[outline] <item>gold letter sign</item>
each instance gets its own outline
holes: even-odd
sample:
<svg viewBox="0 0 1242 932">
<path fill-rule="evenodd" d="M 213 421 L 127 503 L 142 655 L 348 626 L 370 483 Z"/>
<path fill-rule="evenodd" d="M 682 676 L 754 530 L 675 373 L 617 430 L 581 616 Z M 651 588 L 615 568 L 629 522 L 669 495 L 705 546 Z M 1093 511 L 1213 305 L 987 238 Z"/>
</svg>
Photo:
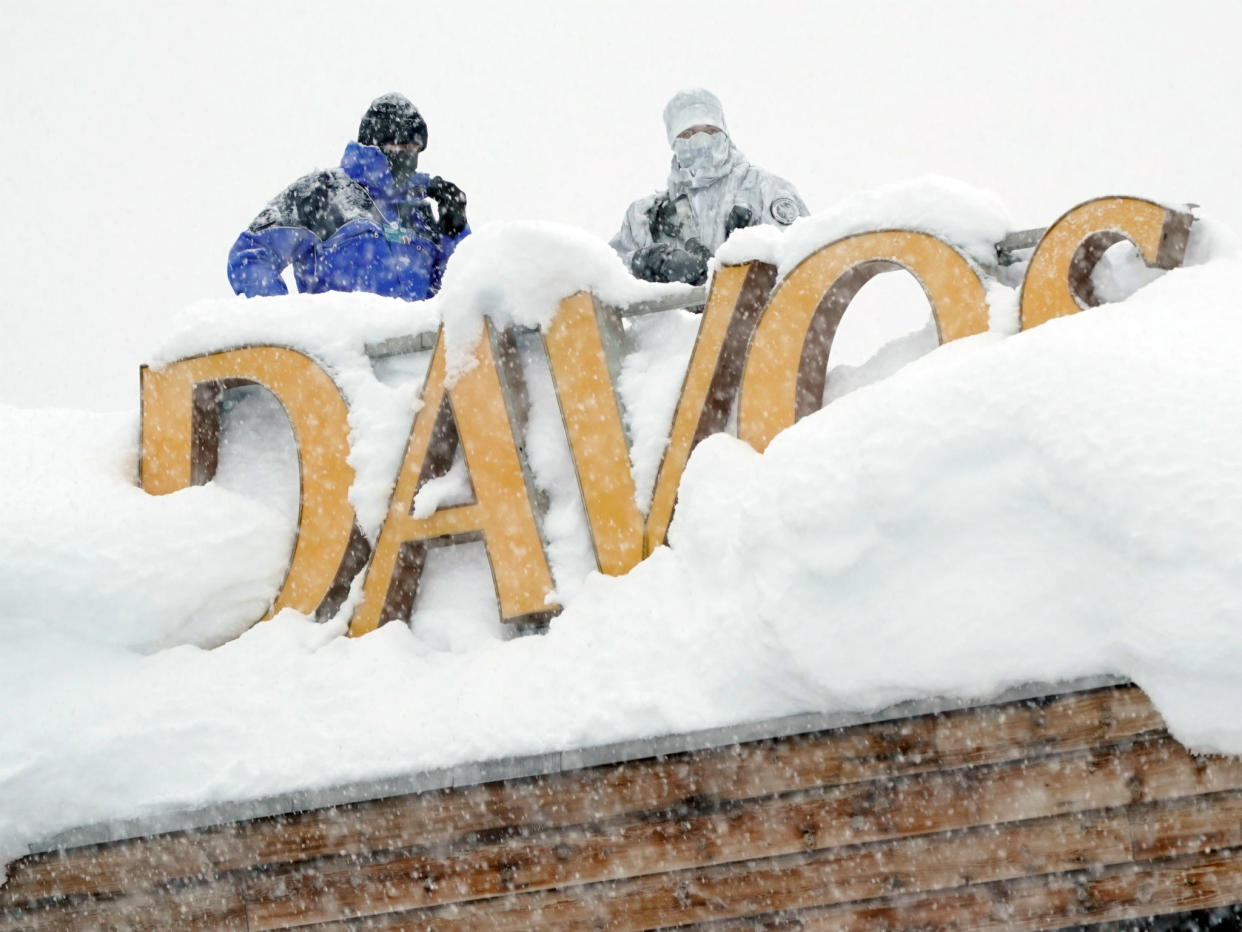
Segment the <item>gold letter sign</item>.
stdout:
<svg viewBox="0 0 1242 932">
<path fill-rule="evenodd" d="M 211 480 L 216 465 L 219 391 L 249 381 L 271 389 L 290 418 L 298 447 L 302 494 L 297 540 L 286 577 L 268 617 L 286 606 L 323 619 L 337 613 L 357 573 L 370 561 L 348 633 L 362 635 L 391 620 L 410 617 L 429 546 L 481 539 L 487 552 L 502 621 L 517 626 L 541 626 L 560 610 L 539 526 L 538 497 L 529 478 L 522 448 L 526 398 L 513 335 L 484 320 L 471 365 L 451 380 L 441 328 L 388 510 L 372 555 L 347 498 L 355 474 L 347 462 L 349 430 L 345 400 L 328 374 L 305 354 L 275 346 L 247 347 L 188 358 L 159 369 L 143 368 L 141 481 L 146 492 L 163 494 Z M 780 431 L 822 406 L 829 353 L 838 325 L 858 290 L 878 272 L 899 268 L 912 274 L 925 290 L 941 344 L 988 330 L 988 307 L 981 273 L 963 253 L 931 234 L 906 230 L 885 230 L 844 236 L 809 255 L 779 282 L 775 266 L 758 261 L 716 268 L 646 515 L 638 507 L 622 406 L 614 387 L 626 337 L 618 314 L 585 291 L 565 298 L 542 336 L 598 567 L 604 574 L 623 575 L 665 541 L 683 471 L 695 445 L 726 428 L 736 407 L 738 436 L 762 453 Z M 1149 266 L 1170 270 L 1183 262 L 1193 215 L 1138 198 L 1109 197 L 1072 208 L 1046 231 L 1031 257 L 1019 299 L 1022 330 L 1097 304 L 1090 275 L 1106 249 L 1127 238 L 1139 248 Z M 415 498 L 426 482 L 448 474 L 460 447 L 474 500 L 416 514 Z"/>
<path fill-rule="evenodd" d="M 988 325 L 987 304 L 980 276 L 961 253 L 937 238 L 922 232 L 888 231 L 851 235 L 826 246 L 801 262 L 779 285 L 758 323 L 748 357 L 739 401 L 738 436 L 762 453 L 777 433 L 821 406 L 829 351 L 843 313 L 862 286 L 879 272 L 901 267 L 913 274 L 927 294 L 942 343 L 986 331 Z"/>
<path fill-rule="evenodd" d="M 1091 287 L 1090 274 L 1106 249 L 1124 239 L 1129 239 L 1140 249 L 1148 266 L 1171 270 L 1180 265 L 1183 259 L 1193 218 L 1188 212 L 1173 210 L 1147 200 L 1123 197 L 1111 197 L 1089 201 L 1067 212 L 1046 231 L 1033 254 L 1023 282 L 1020 304 L 1021 329 L 1026 330 L 1057 317 L 1068 315 L 1099 303 Z"/>
<path fill-rule="evenodd" d="M 744 265 L 722 266 L 716 270 L 674 416 L 667 448 L 659 466 L 646 526 L 646 554 L 663 544 L 673 514 L 677 490 L 686 464 L 693 449 L 706 437 L 724 430 L 736 398 L 743 365 L 759 317 L 767 301 L 776 276 L 776 266 L 756 261 Z"/>
<path fill-rule="evenodd" d="M 620 321 L 586 292 L 564 299 L 545 337 L 545 346 L 599 569 L 609 575 L 624 575 L 643 557 L 643 518 L 638 509 L 621 409 L 614 391 L 613 363 L 620 354 L 622 338 Z"/>
<path fill-rule="evenodd" d="M 296 544 L 284 583 L 266 618 L 287 607 L 309 615 L 330 616 L 339 606 L 353 577 L 366 559 L 366 540 L 355 527 L 353 510 L 347 498 L 355 473 L 348 463 L 347 407 L 335 382 L 317 363 L 300 352 L 276 346 L 254 346 L 183 359 L 158 370 L 142 366 L 142 432 L 140 474 L 145 492 L 162 495 L 211 480 L 217 461 L 218 425 L 217 399 L 220 389 L 245 384 L 261 384 L 273 393 L 288 415 L 299 451 L 300 505 Z"/>
<path fill-rule="evenodd" d="M 391 620 L 407 618 L 418 590 L 427 546 L 482 538 L 490 561 L 502 619 L 509 624 L 536 625 L 544 623 L 560 609 L 549 600 L 553 585 L 532 503 L 534 499 L 518 448 L 520 402 L 506 396 L 516 391 L 521 376 L 510 334 L 498 334 L 488 319 L 476 348 L 473 363 L 450 388 L 447 384 L 446 344 L 441 329 L 389 508 L 364 585 L 363 600 L 351 622 L 350 635 L 362 635 Z M 413 516 L 414 497 L 426 481 L 446 474 L 461 443 L 475 499 L 474 503 L 444 508 L 422 518 Z"/>
</svg>

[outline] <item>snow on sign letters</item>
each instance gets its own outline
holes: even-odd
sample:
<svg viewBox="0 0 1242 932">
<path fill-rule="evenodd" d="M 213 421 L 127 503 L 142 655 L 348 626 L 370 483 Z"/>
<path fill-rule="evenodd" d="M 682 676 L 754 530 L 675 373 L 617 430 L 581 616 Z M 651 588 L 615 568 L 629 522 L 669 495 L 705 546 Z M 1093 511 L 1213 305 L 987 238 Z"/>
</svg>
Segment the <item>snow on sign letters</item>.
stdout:
<svg viewBox="0 0 1242 932">
<path fill-rule="evenodd" d="M 372 543 L 360 529 L 348 494 L 354 479 L 346 397 L 325 369 L 307 354 L 275 344 L 227 348 L 142 370 L 141 482 L 147 492 L 161 495 L 210 480 L 216 468 L 219 390 L 246 383 L 261 384 L 277 398 L 289 417 L 299 455 L 301 503 L 296 540 L 282 586 L 267 616 L 288 608 L 323 618 L 341 611 L 357 574 L 365 574 L 351 605 L 350 635 L 364 634 L 391 620 L 409 617 L 429 546 L 468 540 L 484 541 L 502 621 L 517 626 L 542 625 L 559 610 L 540 522 L 540 496 L 532 484 L 523 444 L 526 396 L 512 332 L 480 317 L 470 357 L 456 365 L 441 326 L 387 512 Z M 928 298 L 941 344 L 988 330 L 985 271 L 960 249 L 927 231 L 890 229 L 849 234 L 819 247 L 784 275 L 764 260 L 721 265 L 716 269 L 646 513 L 640 508 L 615 381 L 623 333 L 619 315 L 586 290 L 565 297 L 541 333 L 597 566 L 604 574 L 623 575 L 665 541 L 683 471 L 693 448 L 707 436 L 725 430 L 735 410 L 737 436 L 762 453 L 776 434 L 822 405 L 829 349 L 838 324 L 857 291 L 878 272 L 901 267 L 917 278 Z M 1192 220 L 1190 213 L 1141 199 L 1110 196 L 1075 207 L 1045 231 L 1029 262 L 1018 303 L 1022 330 L 1095 304 L 1089 275 L 1106 248 L 1126 238 L 1133 242 L 1150 266 L 1167 269 L 1182 263 Z M 414 505 L 420 487 L 449 472 L 461 447 L 473 500 L 427 511 Z"/>
</svg>

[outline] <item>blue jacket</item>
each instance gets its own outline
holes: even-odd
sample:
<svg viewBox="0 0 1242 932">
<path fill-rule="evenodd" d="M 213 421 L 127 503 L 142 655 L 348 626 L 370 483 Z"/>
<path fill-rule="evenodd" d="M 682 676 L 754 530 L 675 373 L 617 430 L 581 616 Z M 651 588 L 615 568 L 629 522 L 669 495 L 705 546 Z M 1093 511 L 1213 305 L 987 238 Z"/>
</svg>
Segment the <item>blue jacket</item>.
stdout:
<svg viewBox="0 0 1242 932">
<path fill-rule="evenodd" d="M 468 227 L 455 237 L 442 235 L 427 196 L 428 174 L 416 173 L 401 186 L 394 180 L 387 159 L 379 148 L 349 142 L 338 168 L 301 177 L 275 198 L 234 243 L 228 258 L 228 278 L 235 292 L 250 297 L 288 293 L 280 274 L 291 262 L 299 292 L 366 291 L 413 301 L 429 297 L 439 290 L 445 264 L 458 243 L 470 232 Z"/>
</svg>

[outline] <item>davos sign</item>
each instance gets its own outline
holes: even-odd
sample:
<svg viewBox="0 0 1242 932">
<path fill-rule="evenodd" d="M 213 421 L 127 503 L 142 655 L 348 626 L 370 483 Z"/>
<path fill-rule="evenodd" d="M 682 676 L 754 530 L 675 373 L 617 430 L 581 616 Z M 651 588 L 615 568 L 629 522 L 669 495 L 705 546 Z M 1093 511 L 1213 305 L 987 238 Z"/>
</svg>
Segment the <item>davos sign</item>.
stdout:
<svg viewBox="0 0 1242 932">
<path fill-rule="evenodd" d="M 349 634 L 362 635 L 389 621 L 409 618 L 429 547 L 481 539 L 490 562 L 501 619 L 514 626 L 541 626 L 558 612 L 537 503 L 522 452 L 523 390 L 513 336 L 483 319 L 470 366 L 451 374 L 441 327 L 385 518 L 373 546 L 359 530 L 348 494 L 352 483 L 347 402 L 329 373 L 310 356 L 289 347 L 261 344 L 224 349 L 142 369 L 141 483 L 149 494 L 165 494 L 211 480 L 217 460 L 219 391 L 246 383 L 265 386 L 286 410 L 296 442 L 300 469 L 300 507 L 296 539 L 283 583 L 266 617 L 288 608 L 322 619 L 338 612 L 354 578 L 364 572 L 362 596 L 350 619 Z M 819 248 L 779 280 L 774 266 L 758 260 L 716 268 L 646 515 L 638 508 L 622 412 L 613 388 L 622 333 L 619 316 L 585 291 L 565 298 L 542 336 L 598 567 L 604 574 L 625 574 L 665 540 L 683 470 L 696 444 L 727 427 L 735 409 L 737 436 L 762 453 L 775 435 L 821 406 L 831 342 L 843 314 L 861 287 L 879 272 L 903 268 L 917 279 L 927 296 L 941 344 L 987 331 L 988 313 L 983 272 L 956 247 L 924 231 L 890 229 L 849 235 Z M 1134 243 L 1149 266 L 1170 270 L 1182 263 L 1193 218 L 1188 211 L 1137 198 L 1108 196 L 1069 210 L 1041 236 L 1024 274 L 1019 301 L 1021 330 L 1096 304 L 1089 275 L 1107 248 L 1125 239 Z M 461 448 L 474 500 L 415 517 L 413 499 L 424 483 L 446 474 Z"/>
</svg>

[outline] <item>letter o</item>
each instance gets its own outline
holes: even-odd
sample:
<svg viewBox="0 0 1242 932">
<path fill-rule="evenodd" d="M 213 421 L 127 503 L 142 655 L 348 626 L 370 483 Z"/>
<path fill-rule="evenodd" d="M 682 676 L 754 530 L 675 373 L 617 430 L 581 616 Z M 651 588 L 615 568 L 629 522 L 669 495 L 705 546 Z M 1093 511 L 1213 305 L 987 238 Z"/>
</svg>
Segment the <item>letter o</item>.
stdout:
<svg viewBox="0 0 1242 932">
<path fill-rule="evenodd" d="M 829 350 L 844 312 L 862 286 L 879 272 L 903 268 L 916 278 L 929 299 L 941 343 L 987 331 L 988 314 L 985 290 L 980 276 L 966 257 L 943 241 L 927 233 L 899 230 L 864 233 L 846 237 L 827 245 L 801 262 L 778 286 L 760 320 L 751 343 L 742 380 L 738 414 L 738 436 L 762 453 L 777 433 L 821 407 Z"/>
</svg>

